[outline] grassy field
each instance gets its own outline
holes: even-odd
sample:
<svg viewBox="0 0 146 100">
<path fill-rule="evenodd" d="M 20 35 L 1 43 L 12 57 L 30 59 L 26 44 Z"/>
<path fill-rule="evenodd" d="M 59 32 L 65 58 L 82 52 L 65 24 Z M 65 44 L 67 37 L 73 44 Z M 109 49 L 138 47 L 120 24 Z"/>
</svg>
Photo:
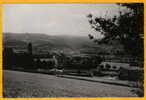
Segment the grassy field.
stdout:
<svg viewBox="0 0 146 100">
<path fill-rule="evenodd" d="M 4 77 L 3 92 L 4 97 L 135 97 L 136 95 L 131 92 L 132 88 L 128 87 L 118 86 L 106 84 L 91 82 L 80 80 L 70 79 L 64 78 L 48 75 L 40 74 L 14 71 L 6 71 L 5 69 L 4 73 Z"/>
</svg>

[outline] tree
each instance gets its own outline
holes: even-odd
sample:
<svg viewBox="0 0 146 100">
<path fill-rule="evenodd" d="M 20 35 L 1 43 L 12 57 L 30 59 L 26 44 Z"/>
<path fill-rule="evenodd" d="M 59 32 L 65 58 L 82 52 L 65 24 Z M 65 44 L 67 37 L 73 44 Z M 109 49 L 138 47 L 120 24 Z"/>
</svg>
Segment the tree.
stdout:
<svg viewBox="0 0 146 100">
<path fill-rule="evenodd" d="M 3 53 L 3 65 L 4 69 L 12 69 L 16 61 L 15 60 L 15 54 L 13 48 L 4 48 Z"/>
<path fill-rule="evenodd" d="M 95 17 L 91 14 L 90 13 L 87 17 L 89 18 L 89 22 L 92 28 L 101 33 L 101 34 L 105 36 L 103 38 L 99 40 L 99 38 L 97 41 L 96 37 L 93 37 L 93 35 L 89 34 L 89 38 L 93 40 L 98 43 L 109 43 L 109 41 L 113 40 L 118 39 L 123 46 L 124 46 L 125 50 L 128 54 L 130 54 L 134 56 L 143 56 L 144 51 L 143 44 L 144 26 L 144 7 L 143 3 L 124 3 L 122 4 L 117 4 L 122 7 L 126 7 L 127 9 L 127 11 L 119 11 L 119 16 L 115 16 L 111 18 Z"/>
<path fill-rule="evenodd" d="M 32 54 L 32 43 L 28 43 L 28 48 L 27 46 L 28 52 L 31 56 Z"/>
</svg>

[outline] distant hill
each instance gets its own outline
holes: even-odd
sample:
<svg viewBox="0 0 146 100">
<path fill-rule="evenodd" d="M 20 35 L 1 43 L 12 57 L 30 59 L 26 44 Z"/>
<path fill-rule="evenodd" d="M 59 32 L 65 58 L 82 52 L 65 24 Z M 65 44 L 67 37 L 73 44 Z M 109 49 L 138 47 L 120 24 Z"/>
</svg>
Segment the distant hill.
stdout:
<svg viewBox="0 0 146 100">
<path fill-rule="evenodd" d="M 122 46 L 115 43 L 114 45 L 98 45 L 94 43 L 90 40 L 89 40 L 88 36 L 86 37 L 68 36 L 70 35 L 66 36 L 67 35 L 54 36 L 43 34 L 31 34 L 25 33 L 27 34 L 20 33 L 22 34 L 8 33 L 4 33 L 3 36 L 3 46 L 6 47 L 12 47 L 17 50 L 22 50 L 27 49 L 27 45 L 30 41 L 32 43 L 33 47 L 33 52 L 37 52 L 35 53 L 42 52 L 55 51 L 59 51 L 63 50 L 66 53 L 85 53 L 90 52 L 94 53 L 95 52 L 99 52 L 103 51 L 106 52 L 110 52 L 110 50 L 122 48 Z"/>
</svg>

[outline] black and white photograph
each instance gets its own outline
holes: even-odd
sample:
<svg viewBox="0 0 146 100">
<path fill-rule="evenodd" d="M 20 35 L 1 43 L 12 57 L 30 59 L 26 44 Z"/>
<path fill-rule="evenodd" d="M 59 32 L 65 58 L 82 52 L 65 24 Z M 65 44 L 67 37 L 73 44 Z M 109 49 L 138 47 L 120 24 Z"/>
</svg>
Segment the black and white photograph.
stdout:
<svg viewBox="0 0 146 100">
<path fill-rule="evenodd" d="M 144 97 L 144 3 L 10 3 L 4 3 L 2 11 L 2 21 L 3 37 L 2 41 L 3 67 L 3 91 L 3 98 L 39 98 L 84 97 L 93 98 L 100 97 Z"/>
</svg>

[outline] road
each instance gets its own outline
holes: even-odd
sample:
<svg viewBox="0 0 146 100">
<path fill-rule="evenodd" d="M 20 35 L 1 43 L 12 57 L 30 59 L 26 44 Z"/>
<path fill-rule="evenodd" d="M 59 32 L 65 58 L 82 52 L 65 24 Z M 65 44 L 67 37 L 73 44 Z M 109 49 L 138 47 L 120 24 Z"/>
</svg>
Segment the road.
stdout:
<svg viewBox="0 0 146 100">
<path fill-rule="evenodd" d="M 119 86 L 106 84 L 91 82 L 81 80 L 71 79 L 53 76 L 53 75 L 40 74 L 36 73 L 29 73 L 25 72 L 11 71 L 5 70 L 3 73 L 3 91 L 4 97 L 132 97 L 137 96 L 131 92 L 131 88 L 129 87 Z"/>
</svg>

